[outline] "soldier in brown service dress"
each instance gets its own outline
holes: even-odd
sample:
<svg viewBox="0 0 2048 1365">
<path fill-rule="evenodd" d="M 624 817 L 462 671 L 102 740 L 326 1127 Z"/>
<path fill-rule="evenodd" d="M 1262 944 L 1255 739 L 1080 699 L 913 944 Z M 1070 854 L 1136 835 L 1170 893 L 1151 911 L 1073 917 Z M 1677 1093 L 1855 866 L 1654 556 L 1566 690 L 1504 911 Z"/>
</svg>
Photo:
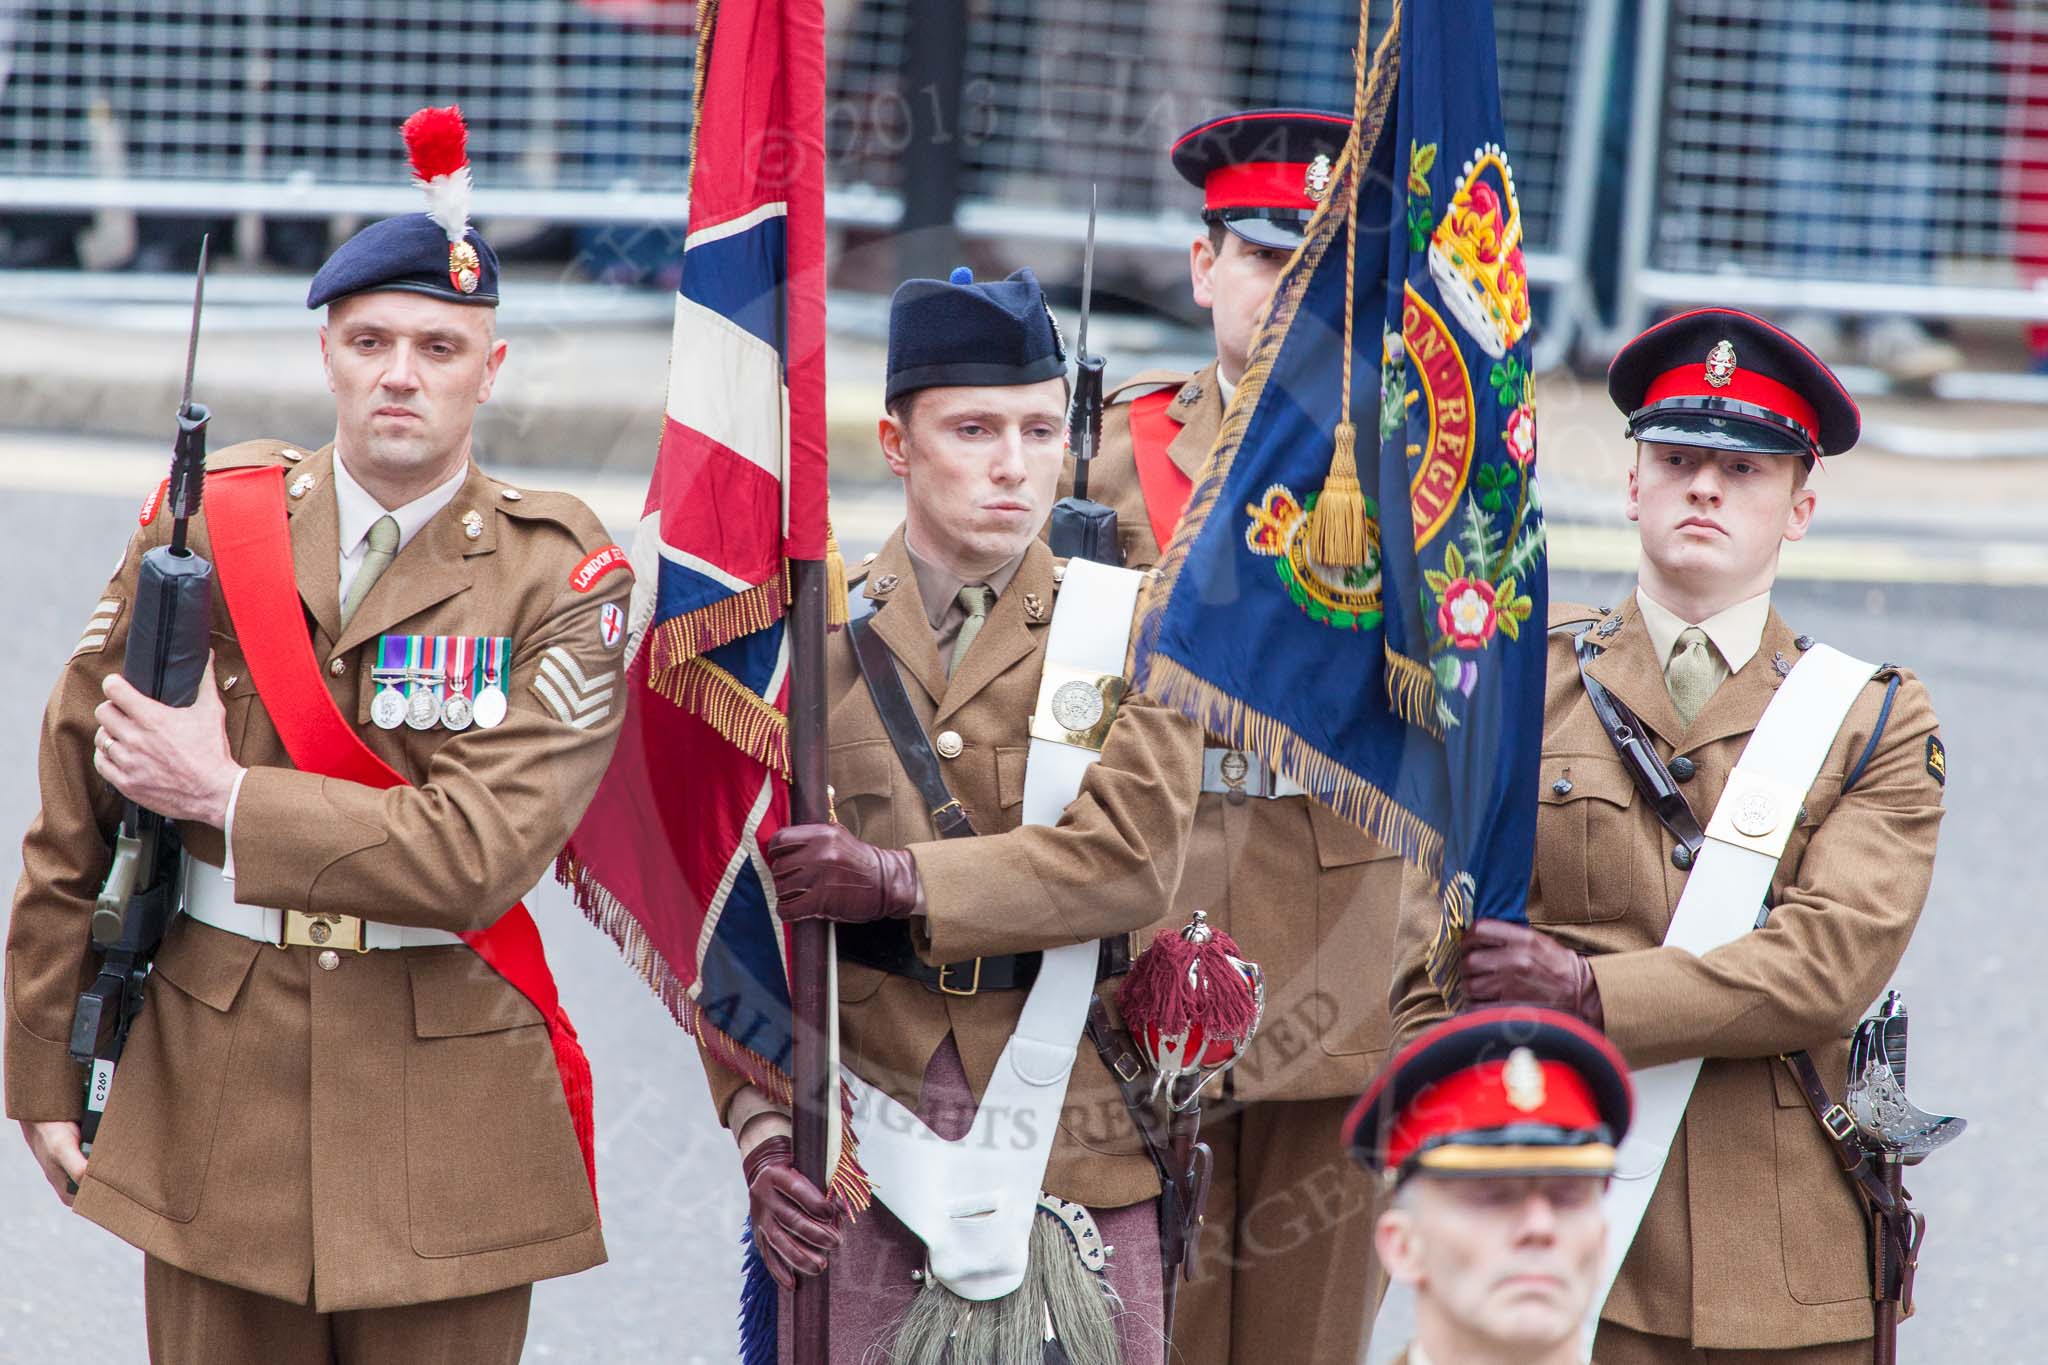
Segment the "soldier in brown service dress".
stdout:
<svg viewBox="0 0 2048 1365">
<path fill-rule="evenodd" d="M 1847 1075 L 1847 1036 L 1900 962 L 1929 890 L 1947 766 L 1928 692 L 1910 672 L 1885 666 L 1861 688 L 1804 794 L 1769 883 L 1762 926 L 1702 955 L 1663 943 L 1695 858 L 1637 789 L 1590 702 L 1574 642 L 1584 639 L 1587 675 L 1634 714 L 1699 824 L 1706 825 L 1780 683 L 1814 642 L 1788 625 L 1770 603 L 1782 543 L 1803 538 L 1814 519 L 1813 461 L 1851 448 L 1859 432 L 1858 410 L 1829 370 L 1795 339 L 1748 313 L 1707 308 L 1658 323 L 1616 355 L 1608 386 L 1638 445 L 1624 504 L 1643 541 L 1638 587 L 1615 611 L 1553 604 L 1535 866 L 1526 926 L 1482 921 L 1464 939 L 1464 981 L 1473 1001 L 1528 1001 L 1565 1009 L 1604 1029 L 1634 1068 L 1706 1058 L 1650 1201 L 1604 1310 L 1594 1352 L 1602 1365 L 1702 1362 L 1850 1364 L 1871 1358 L 1872 1280 L 1863 1210 L 1782 1054 L 1807 1051 L 1831 1086 Z M 1394 1012 L 1404 1037 L 1445 1013 L 1423 967 L 1438 911 L 1417 896 L 1404 901 Z"/>
<path fill-rule="evenodd" d="M 1335 1138 L 1346 1107 L 1385 1057 L 1390 1027 L 1384 995 L 1400 886 L 1398 856 L 1274 774 L 1257 755 L 1216 745 L 1207 748 L 1187 868 L 1169 923 L 1183 924 L 1199 909 L 1264 968 L 1269 996 L 1266 1017 L 1244 1060 L 1225 1076 L 1221 1095 L 1205 1103 L 1202 1136 L 1216 1154 L 1196 1274 L 1180 1296 L 1175 1349 L 1189 1365 L 1238 1365 L 1281 1358 L 1304 1365 L 1347 1365 L 1362 1358 L 1381 1280 L 1374 1261 L 1369 1190 L 1346 1177 Z M 1113 391 L 1104 412 L 1102 451 L 1091 464 L 1090 497 L 1115 508 L 1125 565 L 1146 569 L 1158 563 L 1217 436 L 1280 272 L 1296 248 L 1352 125 L 1345 114 L 1279 109 L 1250 111 L 1204 122 L 1175 141 L 1172 163 L 1203 195 L 1207 233 L 1190 245 L 1194 301 L 1211 313 L 1218 357 L 1194 374 L 1147 370 Z"/>
<path fill-rule="evenodd" d="M 269 439 L 221 451 L 214 470 L 281 469 L 291 561 L 269 566 L 300 605 L 320 687 L 364 746 L 409 783 L 385 790 L 294 768 L 280 734 L 293 723 L 256 687 L 243 637 L 216 594 L 209 679 L 189 709 L 159 706 L 120 678 L 141 556 L 168 536 L 154 497 L 47 705 L 39 762 L 42 808 L 25 841 L 6 954 L 6 1102 L 60 1198 L 142 1251 L 150 1354 L 155 1362 L 420 1365 L 517 1361 L 534 1281 L 599 1265 L 606 1255 L 548 1019 L 459 936 L 492 929 L 549 867 L 606 768 L 621 715 L 612 695 L 629 573 L 572 579 L 609 541 L 598 519 L 574 497 L 515 487 L 484 474 L 471 459 L 471 428 L 507 353 L 494 334 L 497 260 L 480 237 L 417 213 L 366 227 L 315 276 L 308 305 L 328 309 L 319 339 L 338 413 L 335 443 L 312 452 Z M 185 849 L 185 909 L 164 940 L 88 1161 L 80 1149 L 81 1073 L 66 1049 L 74 1003 L 93 970 L 87 926 L 124 796 L 176 821 Z M 219 558 L 205 511 L 191 525 L 191 549 Z"/>
</svg>

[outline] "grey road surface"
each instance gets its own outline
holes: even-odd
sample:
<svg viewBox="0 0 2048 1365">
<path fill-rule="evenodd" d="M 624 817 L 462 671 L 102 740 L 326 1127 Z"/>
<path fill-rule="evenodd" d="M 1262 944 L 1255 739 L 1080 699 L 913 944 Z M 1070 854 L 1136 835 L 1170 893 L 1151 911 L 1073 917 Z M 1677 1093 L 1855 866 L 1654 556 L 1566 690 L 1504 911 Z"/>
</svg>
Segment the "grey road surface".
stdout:
<svg viewBox="0 0 2048 1365">
<path fill-rule="evenodd" d="M 1931 1217 L 1919 1315 L 1902 1329 L 1906 1360 L 2038 1361 L 2039 1214 L 2048 1185 L 2038 1156 L 2048 1124 L 2048 1055 L 2037 1029 L 2048 925 L 2039 915 L 2043 835 L 2035 811 L 2048 699 L 2048 595 L 2038 590 L 1800 582 L 1782 586 L 1777 601 L 1795 625 L 1856 654 L 1911 663 L 1929 684 L 1942 715 L 1952 777 L 1938 873 L 1922 928 L 1897 977 L 1914 1013 L 1914 1089 L 1925 1104 L 1969 1117 L 1970 1133 L 1909 1181 Z M 538 1287 L 527 1359 L 567 1364 L 696 1365 L 734 1359 L 737 1239 L 744 1208 L 732 1146 L 710 1113 L 693 1048 L 613 949 L 550 882 L 530 901 L 596 1072 L 600 1190 L 611 1262 L 598 1270 Z M 37 721 L 50 683 L 81 628 L 133 523 L 136 489 L 122 483 L 104 493 L 16 489 L 6 505 L 0 640 L 0 873 L 9 887 L 18 875 L 18 836 L 35 813 Z M 0 1135 L 0 1362 L 143 1360 L 139 1254 L 60 1208 L 9 1126 Z M 1553 595 L 1606 603 L 1627 589 L 1625 575 L 1561 575 Z"/>
</svg>

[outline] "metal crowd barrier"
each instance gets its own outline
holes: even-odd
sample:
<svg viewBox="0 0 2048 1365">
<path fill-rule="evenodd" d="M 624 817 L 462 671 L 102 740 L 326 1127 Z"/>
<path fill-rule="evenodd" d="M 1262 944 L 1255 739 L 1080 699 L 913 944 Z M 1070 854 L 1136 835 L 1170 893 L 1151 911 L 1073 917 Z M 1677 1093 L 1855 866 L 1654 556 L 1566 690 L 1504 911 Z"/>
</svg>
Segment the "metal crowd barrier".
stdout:
<svg viewBox="0 0 2048 1365">
<path fill-rule="evenodd" d="M 392 114 L 425 103 L 460 102 L 473 126 L 480 217 L 680 224 L 691 111 L 691 4 L 671 0 L 285 0 L 0 0 L 0 29 L 12 28 L 0 62 L 0 209 L 290 217 L 390 213 L 414 207 L 414 192 L 402 182 Z M 906 85 L 920 31 L 914 0 L 829 0 L 828 214 L 841 225 L 886 230 L 902 220 L 912 130 L 927 128 L 955 144 L 959 193 L 951 221 L 963 237 L 1079 242 L 1090 184 L 1100 185 L 1105 244 L 1180 253 L 1197 230 L 1192 191 L 1173 175 L 1163 153 L 1177 131 L 1218 111 L 1266 103 L 1348 108 L 1356 18 L 1350 0 L 989 0 L 962 9 L 957 127 L 931 124 L 931 90 Z M 1543 347 L 1556 360 L 1586 314 L 1583 259 L 1617 0 L 1497 0 L 1502 75 L 1531 279 L 1552 294 Z M 1391 5 L 1375 0 L 1375 41 Z"/>
<path fill-rule="evenodd" d="M 1764 310 L 2048 320 L 2048 189 L 2048 13 L 2034 0 L 1650 0 L 1642 10 L 1619 335 L 1631 333 L 1660 308 L 1715 302 Z"/>
</svg>

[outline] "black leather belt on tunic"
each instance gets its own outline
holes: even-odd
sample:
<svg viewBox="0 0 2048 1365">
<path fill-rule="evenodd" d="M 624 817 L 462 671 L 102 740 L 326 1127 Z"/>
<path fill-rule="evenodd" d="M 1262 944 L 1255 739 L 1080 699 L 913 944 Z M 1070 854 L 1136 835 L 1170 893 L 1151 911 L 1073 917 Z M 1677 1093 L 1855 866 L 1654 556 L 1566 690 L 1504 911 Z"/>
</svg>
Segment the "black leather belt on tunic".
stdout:
<svg viewBox="0 0 2048 1365">
<path fill-rule="evenodd" d="M 1040 952 L 992 956 L 934 965 L 925 962 L 913 945 L 909 927 L 901 921 L 879 921 L 867 924 L 842 924 L 837 928 L 839 958 L 894 975 L 912 978 L 937 993 L 964 998 L 984 991 L 1028 989 L 1035 981 L 1043 958 Z M 1104 980 L 1127 973 L 1131 964 L 1127 935 L 1101 940 L 1096 980 Z"/>
</svg>

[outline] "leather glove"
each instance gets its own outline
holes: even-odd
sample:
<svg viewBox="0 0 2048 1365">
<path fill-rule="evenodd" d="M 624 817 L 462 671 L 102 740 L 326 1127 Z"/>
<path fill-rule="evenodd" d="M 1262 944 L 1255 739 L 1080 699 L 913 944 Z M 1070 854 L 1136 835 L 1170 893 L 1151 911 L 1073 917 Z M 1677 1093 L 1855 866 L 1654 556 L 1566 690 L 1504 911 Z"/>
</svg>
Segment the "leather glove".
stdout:
<svg viewBox="0 0 2048 1365">
<path fill-rule="evenodd" d="M 913 856 L 908 850 L 880 848 L 860 840 L 836 824 L 790 825 L 775 833 L 764 850 L 776 886 L 779 916 L 785 920 L 822 919 L 843 923 L 864 923 L 887 918 L 906 918 L 922 909 L 922 888 Z"/>
<path fill-rule="evenodd" d="M 824 1194 L 795 1169 L 792 1139 L 779 1135 L 764 1140 L 747 1154 L 742 1164 L 747 1183 L 754 1244 L 772 1278 L 785 1290 L 793 1290 L 797 1276 L 814 1277 L 826 1268 L 828 1256 L 841 1245 L 843 1212 L 838 1202 Z"/>
<path fill-rule="evenodd" d="M 1586 958 L 1548 936 L 1525 925 L 1494 919 L 1480 919 L 1465 933 L 1462 946 L 1462 969 L 1467 996 L 1473 1004 L 1532 1004 L 1550 1007 L 1576 1016 L 1596 1028 L 1604 1029 L 1604 1016 L 1594 975 Z"/>
</svg>

